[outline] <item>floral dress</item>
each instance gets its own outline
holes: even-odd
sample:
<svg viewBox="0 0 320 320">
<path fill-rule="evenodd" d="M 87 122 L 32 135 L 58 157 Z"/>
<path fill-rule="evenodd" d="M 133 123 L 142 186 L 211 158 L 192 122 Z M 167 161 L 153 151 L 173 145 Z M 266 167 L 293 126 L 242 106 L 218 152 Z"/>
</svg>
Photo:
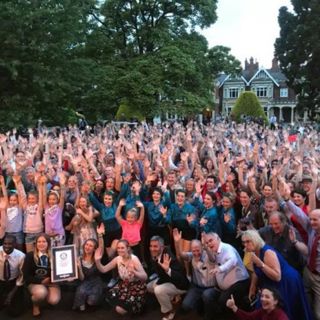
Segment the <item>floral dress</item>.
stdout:
<svg viewBox="0 0 320 320">
<path fill-rule="evenodd" d="M 133 260 L 126 264 L 121 257 L 118 261 L 118 271 L 120 279 L 116 286 L 111 289 L 108 293 L 108 299 L 110 303 L 114 306 L 119 306 L 131 313 L 136 314 L 142 312 L 143 308 L 145 304 L 146 290 L 146 282 L 142 281 L 131 276 L 128 267 L 130 263 L 133 263 Z M 135 255 L 131 255 L 131 260 L 138 259 Z"/>
</svg>

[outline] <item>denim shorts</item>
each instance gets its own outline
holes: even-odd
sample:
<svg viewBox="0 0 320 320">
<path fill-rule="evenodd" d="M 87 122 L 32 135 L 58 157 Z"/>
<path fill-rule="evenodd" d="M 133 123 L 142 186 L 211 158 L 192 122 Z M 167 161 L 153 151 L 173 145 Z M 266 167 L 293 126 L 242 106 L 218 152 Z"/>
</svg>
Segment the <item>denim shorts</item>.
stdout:
<svg viewBox="0 0 320 320">
<path fill-rule="evenodd" d="M 24 234 L 21 230 L 20 232 L 6 232 L 6 235 L 10 235 L 15 237 L 16 239 L 16 243 L 19 244 L 24 244 Z"/>
<path fill-rule="evenodd" d="M 36 237 L 42 233 L 26 233 L 25 236 L 25 243 L 28 244 L 34 244 L 35 242 Z"/>
</svg>

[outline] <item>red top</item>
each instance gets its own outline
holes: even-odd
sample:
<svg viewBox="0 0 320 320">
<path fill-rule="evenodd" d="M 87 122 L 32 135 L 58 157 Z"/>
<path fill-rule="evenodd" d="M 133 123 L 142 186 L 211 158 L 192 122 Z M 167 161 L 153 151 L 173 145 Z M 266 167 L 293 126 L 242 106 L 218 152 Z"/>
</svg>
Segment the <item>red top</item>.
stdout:
<svg viewBox="0 0 320 320">
<path fill-rule="evenodd" d="M 289 320 L 288 316 L 285 313 L 282 309 L 278 308 L 274 309 L 272 312 L 268 313 L 264 310 L 261 308 L 252 312 L 248 312 L 238 309 L 236 313 L 235 314 L 237 319 L 244 320 Z"/>
<path fill-rule="evenodd" d="M 308 244 L 308 235 L 307 233 L 302 226 L 299 221 L 296 217 L 297 216 L 291 215 L 290 219 L 293 225 L 298 231 L 301 237 L 305 244 Z M 301 206 L 301 210 L 308 216 L 308 208 L 305 204 L 302 208 Z"/>
</svg>

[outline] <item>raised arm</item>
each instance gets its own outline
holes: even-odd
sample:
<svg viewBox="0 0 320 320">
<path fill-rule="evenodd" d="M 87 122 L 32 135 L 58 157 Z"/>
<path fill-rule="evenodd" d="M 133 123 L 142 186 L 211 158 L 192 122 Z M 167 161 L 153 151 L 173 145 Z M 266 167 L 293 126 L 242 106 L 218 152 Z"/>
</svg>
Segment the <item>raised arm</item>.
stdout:
<svg viewBox="0 0 320 320">
<path fill-rule="evenodd" d="M 126 204 L 126 203 L 125 199 L 121 199 L 118 206 L 115 214 L 115 218 L 116 218 L 119 224 L 121 224 L 121 223 L 123 219 L 121 215 L 121 211 L 122 209 Z"/>
<path fill-rule="evenodd" d="M 136 205 L 139 209 L 140 207 L 140 212 L 138 222 L 141 226 L 142 225 L 144 221 L 145 211 L 144 204 L 143 206 L 142 202 L 138 201 L 136 201 Z"/>
<path fill-rule="evenodd" d="M 102 265 L 101 262 L 102 255 L 103 249 L 99 247 L 98 247 L 95 252 L 95 262 L 97 267 L 100 272 L 105 273 L 106 273 L 113 269 L 117 266 L 117 259 L 120 257 L 116 257 L 112 260 L 106 265 Z"/>
</svg>

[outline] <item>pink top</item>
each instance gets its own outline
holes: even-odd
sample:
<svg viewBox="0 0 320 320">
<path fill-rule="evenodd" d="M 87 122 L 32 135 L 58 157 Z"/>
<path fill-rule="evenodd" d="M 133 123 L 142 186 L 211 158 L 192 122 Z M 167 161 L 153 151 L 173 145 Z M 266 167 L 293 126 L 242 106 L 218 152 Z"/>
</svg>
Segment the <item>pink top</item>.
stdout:
<svg viewBox="0 0 320 320">
<path fill-rule="evenodd" d="M 142 226 L 138 221 L 133 222 L 135 223 L 130 224 L 125 220 L 121 220 L 122 232 L 122 239 L 124 239 L 128 241 L 130 246 L 138 243 L 141 241 L 140 231 Z"/>
<path fill-rule="evenodd" d="M 26 233 L 38 233 L 43 232 L 42 213 L 40 212 L 38 204 L 34 204 L 36 205 L 27 205 L 27 206 L 24 212 L 24 224 L 23 231 Z"/>
</svg>

